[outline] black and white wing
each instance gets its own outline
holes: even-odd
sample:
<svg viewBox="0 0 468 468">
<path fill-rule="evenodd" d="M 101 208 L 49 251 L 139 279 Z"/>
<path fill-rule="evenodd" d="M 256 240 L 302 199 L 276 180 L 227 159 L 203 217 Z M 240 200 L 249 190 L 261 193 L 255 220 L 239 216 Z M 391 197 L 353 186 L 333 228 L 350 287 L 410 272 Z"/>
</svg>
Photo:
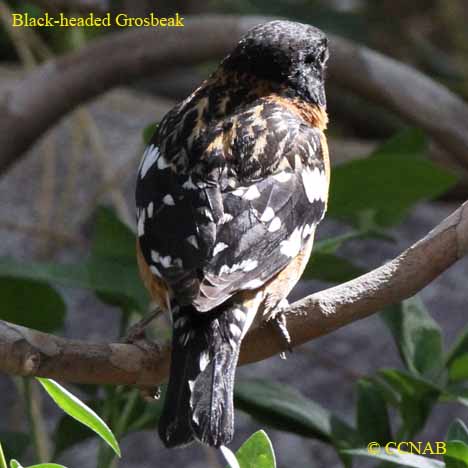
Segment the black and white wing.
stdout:
<svg viewBox="0 0 468 468">
<path fill-rule="evenodd" d="M 207 140 L 200 160 L 188 171 L 183 171 L 166 157 L 155 143 L 149 146 L 142 161 L 137 184 L 138 232 L 142 252 L 154 274 L 163 278 L 170 284 L 180 303 L 191 303 L 201 312 L 211 310 L 241 290 L 259 288 L 281 270 L 298 255 L 325 213 L 328 189 L 320 130 L 307 126 L 288 111 L 270 105 L 270 108 L 252 109 L 225 125 L 230 132 L 224 137 L 215 132 L 212 140 Z"/>
</svg>

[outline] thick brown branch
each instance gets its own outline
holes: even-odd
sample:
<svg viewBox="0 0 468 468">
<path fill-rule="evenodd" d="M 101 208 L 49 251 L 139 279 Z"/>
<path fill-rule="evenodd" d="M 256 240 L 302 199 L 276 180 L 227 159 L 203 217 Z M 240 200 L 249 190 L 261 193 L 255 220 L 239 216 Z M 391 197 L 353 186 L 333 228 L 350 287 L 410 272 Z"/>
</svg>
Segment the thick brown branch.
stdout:
<svg viewBox="0 0 468 468">
<path fill-rule="evenodd" d="M 0 173 L 4 171 L 40 136 L 70 110 L 78 105 L 119 84 L 124 84 L 153 73 L 220 57 L 230 50 L 241 35 L 254 25 L 269 19 L 264 17 L 245 17 L 208 15 L 186 19 L 184 28 L 155 28 L 139 29 L 112 34 L 103 39 L 95 41 L 82 50 L 45 63 L 17 84 L 0 104 Z M 331 36 L 330 79 L 347 88 L 395 111 L 408 121 L 424 129 L 443 147 L 468 168 L 468 106 L 459 98 L 444 87 L 410 67 L 346 40 Z"/>
<path fill-rule="evenodd" d="M 381 310 L 384 306 L 398 302 L 415 294 L 468 252 L 468 201 L 440 224 L 425 237 L 388 263 L 350 282 L 319 292 L 293 304 L 287 312 L 288 328 L 294 345 L 296 346 Z M 0 371 L 13 375 L 28 375 L 49 377 L 64 381 L 85 383 L 130 384 L 147 386 L 160 384 L 167 378 L 170 356 L 169 348 L 165 347 L 160 353 L 141 349 L 134 345 L 120 344 L 93 344 L 59 338 L 5 322 L 0 321 Z M 282 351 L 283 344 L 276 330 L 270 325 L 266 325 L 249 333 L 244 341 L 240 361 L 244 364 L 265 359 Z"/>
</svg>

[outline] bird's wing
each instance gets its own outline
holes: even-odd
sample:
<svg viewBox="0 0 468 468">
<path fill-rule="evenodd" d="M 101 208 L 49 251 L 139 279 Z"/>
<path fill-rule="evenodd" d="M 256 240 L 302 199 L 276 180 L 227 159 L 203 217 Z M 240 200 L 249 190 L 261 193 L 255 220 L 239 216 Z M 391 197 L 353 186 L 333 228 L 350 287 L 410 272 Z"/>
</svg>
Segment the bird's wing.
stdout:
<svg viewBox="0 0 468 468">
<path fill-rule="evenodd" d="M 139 237 L 142 251 L 154 274 L 161 276 L 170 284 L 180 303 L 191 303 L 200 311 L 211 310 L 228 299 L 238 291 L 260 287 L 282 269 L 299 253 L 325 212 L 328 190 L 328 180 L 325 170 L 321 131 L 305 125 L 288 111 L 274 106 L 262 108 L 254 108 L 239 116 L 227 125 L 228 131 L 213 138 L 203 151 L 202 161 L 212 166 L 208 172 L 201 163 L 194 165 L 191 172 L 175 171 L 155 144 L 149 147 L 140 167 L 137 194 Z"/>
</svg>

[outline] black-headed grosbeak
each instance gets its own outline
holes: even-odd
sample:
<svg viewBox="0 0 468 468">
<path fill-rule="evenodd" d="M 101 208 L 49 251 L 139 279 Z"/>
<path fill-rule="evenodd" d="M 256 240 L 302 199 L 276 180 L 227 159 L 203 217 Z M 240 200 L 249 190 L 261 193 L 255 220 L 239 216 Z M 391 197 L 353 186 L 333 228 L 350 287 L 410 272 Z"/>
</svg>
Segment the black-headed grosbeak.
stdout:
<svg viewBox="0 0 468 468">
<path fill-rule="evenodd" d="M 325 35 L 312 26 L 286 21 L 273 21 L 253 28 L 221 63 L 217 70 L 188 97 L 165 116 L 145 151 L 138 172 L 136 194 L 138 229 L 137 256 L 142 277 L 154 300 L 171 314 L 173 322 L 172 357 L 169 383 L 159 429 L 161 438 L 167 447 L 187 444 L 195 440 L 218 447 L 229 443 L 233 436 L 233 384 L 241 342 L 252 323 L 270 318 L 281 309 L 281 304 L 301 276 L 311 253 L 315 230 L 326 210 L 330 172 L 327 145 L 324 133 L 327 123 L 324 77 L 329 45 Z"/>
</svg>

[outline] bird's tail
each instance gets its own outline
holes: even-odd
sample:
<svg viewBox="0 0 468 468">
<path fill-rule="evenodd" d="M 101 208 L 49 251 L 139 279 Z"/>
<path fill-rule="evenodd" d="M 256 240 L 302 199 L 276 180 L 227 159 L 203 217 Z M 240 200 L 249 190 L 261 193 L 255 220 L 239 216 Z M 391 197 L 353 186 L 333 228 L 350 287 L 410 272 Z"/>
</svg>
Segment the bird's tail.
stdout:
<svg viewBox="0 0 468 468">
<path fill-rule="evenodd" d="M 170 377 L 162 415 L 159 424 L 159 434 L 166 447 L 185 445 L 196 439 L 206 444 L 218 447 L 229 444 L 233 436 L 234 426 L 233 391 L 235 372 L 238 359 L 241 341 L 251 322 L 246 309 L 239 305 L 222 306 L 219 310 L 208 313 L 197 312 L 192 306 L 185 306 L 173 312 L 174 326 Z"/>
</svg>

